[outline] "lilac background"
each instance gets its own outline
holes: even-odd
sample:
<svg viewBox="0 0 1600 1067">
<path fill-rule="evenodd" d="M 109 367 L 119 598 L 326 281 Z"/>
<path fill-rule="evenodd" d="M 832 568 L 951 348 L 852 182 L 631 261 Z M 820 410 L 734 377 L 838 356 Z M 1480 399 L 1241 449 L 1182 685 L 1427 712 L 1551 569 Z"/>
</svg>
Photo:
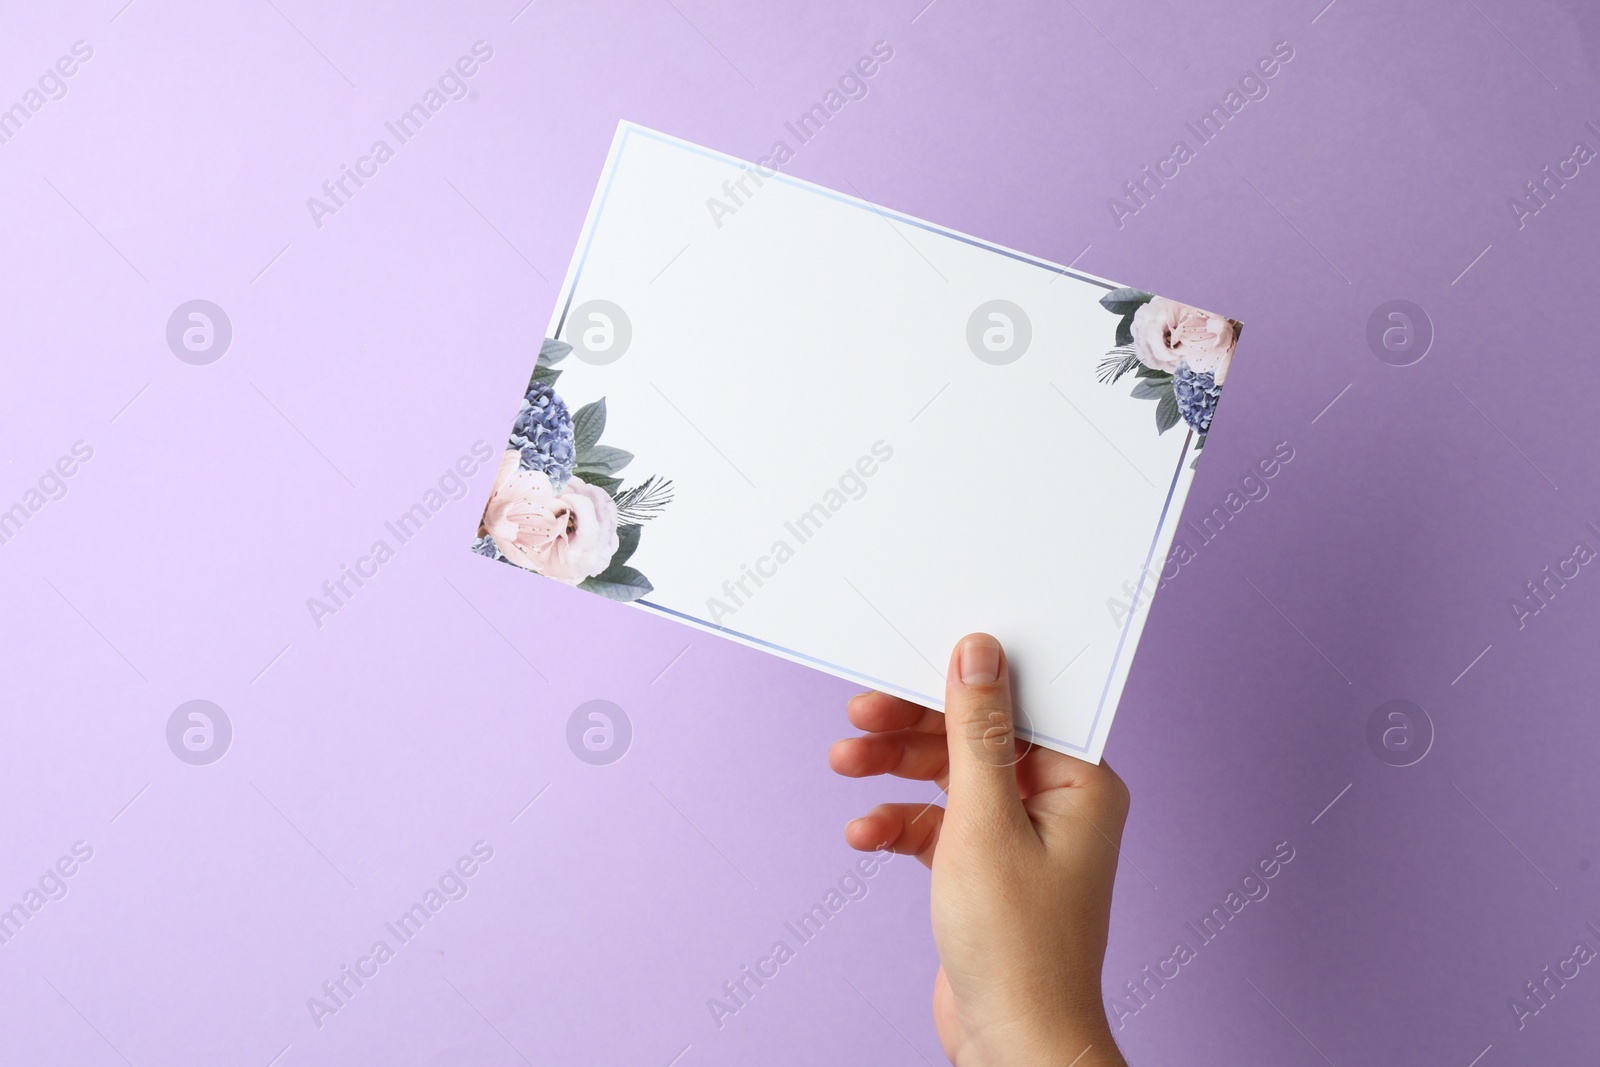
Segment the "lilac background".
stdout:
<svg viewBox="0 0 1600 1067">
<path fill-rule="evenodd" d="M 1592 435 L 1597 175 L 1591 165 L 1520 231 L 1505 200 L 1594 133 L 1600 20 L 1581 0 L 1194 2 L 712 4 L 699 0 L 335 7 L 298 0 L 102 0 L 66 5 L 6 4 L 0 43 L 0 106 L 8 106 L 80 38 L 95 57 L 0 150 L 3 509 L 80 439 L 94 456 L 0 551 L 5 743 L 0 753 L 0 898 L 9 905 L 80 838 L 95 856 L 0 952 L 0 1062 L 97 1064 L 940 1063 L 927 1008 L 934 968 L 923 870 L 893 863 L 721 1031 L 704 1004 L 848 868 L 840 825 L 879 799 L 933 797 L 931 785 L 835 780 L 824 761 L 851 687 L 813 672 L 487 563 L 464 549 L 491 475 L 485 470 L 320 630 L 305 605 L 477 441 L 503 438 L 619 117 L 753 159 L 880 38 L 896 57 L 792 164 L 791 173 L 966 231 L 1239 317 L 1248 331 L 1189 509 L 1209 508 L 1282 440 L 1296 458 L 1159 597 L 1107 754 L 1134 792 L 1105 977 L 1114 995 L 1282 840 L 1296 860 L 1119 1033 L 1134 1063 L 1574 1063 L 1600 1039 L 1600 974 L 1589 967 L 1519 1032 L 1506 1002 L 1600 918 L 1596 871 L 1600 580 L 1587 569 L 1520 630 L 1507 602 L 1600 520 Z M 464 102 L 452 103 L 319 230 L 304 204 L 478 38 L 495 48 Z M 1105 203 L 1281 39 L 1296 51 L 1270 89 L 1120 230 Z M 319 1031 L 305 1004 L 478 839 L 495 848 L 464 900 L 450 904 Z M 1397 696 L 1427 708 L 1438 736 L 1422 763 L 1394 769 L 1367 748 L 1367 716 Z M 1367 316 L 1393 297 L 1420 303 L 1438 332 L 1424 361 L 1395 369 L 1367 350 Z M 620 763 L 591 768 L 565 746 L 567 714 L 594 697 L 626 708 L 637 736 Z M 194 697 L 221 704 L 236 730 L 225 759 L 193 768 L 166 749 L 167 716 Z M 232 317 L 233 347 L 210 367 L 178 362 L 163 338 L 173 308 L 203 296 Z"/>
</svg>

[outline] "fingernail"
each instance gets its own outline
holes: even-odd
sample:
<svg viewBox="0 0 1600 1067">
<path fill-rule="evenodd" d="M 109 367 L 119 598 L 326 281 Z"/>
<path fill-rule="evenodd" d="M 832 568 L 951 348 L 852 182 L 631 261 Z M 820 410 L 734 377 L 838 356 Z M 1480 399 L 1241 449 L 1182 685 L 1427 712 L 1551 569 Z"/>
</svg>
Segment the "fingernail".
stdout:
<svg viewBox="0 0 1600 1067">
<path fill-rule="evenodd" d="M 852 829 L 857 825 L 866 821 L 862 818 L 857 818 L 849 821 L 846 825 L 845 830 L 846 834 L 849 834 Z"/>
<path fill-rule="evenodd" d="M 959 654 L 958 663 L 961 680 L 966 685 L 976 686 L 993 684 L 997 680 L 1000 666 L 1000 645 L 992 638 L 985 635 L 968 639 L 962 644 Z"/>
</svg>

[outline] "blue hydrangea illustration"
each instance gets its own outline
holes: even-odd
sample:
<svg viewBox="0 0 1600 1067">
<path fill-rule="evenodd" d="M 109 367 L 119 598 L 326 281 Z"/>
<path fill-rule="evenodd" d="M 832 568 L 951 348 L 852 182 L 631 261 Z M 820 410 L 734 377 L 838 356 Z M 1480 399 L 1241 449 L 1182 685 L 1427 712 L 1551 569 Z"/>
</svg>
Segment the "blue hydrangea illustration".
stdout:
<svg viewBox="0 0 1600 1067">
<path fill-rule="evenodd" d="M 471 550 L 475 553 L 493 559 L 500 559 L 504 558 L 492 539 L 487 536 L 481 536 L 472 541 Z"/>
<path fill-rule="evenodd" d="M 1180 416 L 1197 433 L 1204 434 L 1208 432 L 1221 390 L 1212 373 L 1195 373 L 1184 363 L 1180 363 L 1174 376 L 1173 386 Z"/>
<path fill-rule="evenodd" d="M 512 430 L 509 447 L 521 453 L 521 469 L 541 471 L 546 474 L 557 492 L 564 488 L 572 473 L 577 458 L 572 418 L 564 401 L 546 383 L 535 381 L 530 383 Z"/>
</svg>

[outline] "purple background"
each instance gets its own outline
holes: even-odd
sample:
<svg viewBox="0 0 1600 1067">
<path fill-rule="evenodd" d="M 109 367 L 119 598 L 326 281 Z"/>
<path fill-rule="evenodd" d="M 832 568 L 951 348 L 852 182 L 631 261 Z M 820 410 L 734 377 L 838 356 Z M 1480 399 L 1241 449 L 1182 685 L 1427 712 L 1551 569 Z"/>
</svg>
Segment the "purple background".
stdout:
<svg viewBox="0 0 1600 1067">
<path fill-rule="evenodd" d="M 788 169 L 921 217 L 1239 317 L 1248 331 L 1188 512 L 1211 508 L 1281 441 L 1296 457 L 1157 600 L 1107 754 L 1134 791 L 1105 979 L 1114 996 L 1281 840 L 1295 861 L 1118 1034 L 1137 1064 L 1571 1064 L 1600 1040 L 1600 968 L 1586 968 L 1520 1031 L 1506 1003 L 1597 921 L 1600 579 L 1586 568 L 1520 629 L 1508 602 L 1600 521 L 1600 474 L 1593 463 L 1595 243 L 1600 173 L 1590 164 L 1520 229 L 1505 201 L 1595 133 L 1600 20 L 1581 0 L 1186 2 L 783 4 L 504 2 L 340 8 L 297 0 L 102 0 L 69 6 L 7 4 L 0 40 L 0 107 L 11 105 L 78 39 L 94 57 L 0 149 L 3 509 L 81 439 L 94 455 L 0 550 L 5 741 L 0 759 L 0 905 L 10 905 L 79 839 L 95 856 L 0 952 L 0 1063 L 777 1064 L 942 1062 L 928 1013 L 934 958 L 923 869 L 898 860 L 719 1031 L 705 1005 L 849 867 L 840 826 L 879 799 L 933 797 L 929 784 L 836 780 L 824 762 L 850 685 L 489 563 L 465 551 L 491 473 L 484 470 L 320 629 L 305 606 L 477 441 L 503 439 L 619 117 L 754 159 L 879 39 L 896 55 Z M 318 1030 L 305 1002 L 479 839 L 495 854 L 453 901 Z M 480 38 L 495 56 L 338 214 L 313 225 L 306 202 Z M 1106 203 L 1280 41 L 1295 58 L 1149 205 L 1117 227 Z M 235 728 L 225 759 L 201 768 L 174 759 L 163 732 L 174 707 L 196 697 L 220 704 Z M 1420 764 L 1396 769 L 1368 749 L 1367 717 L 1394 697 L 1425 707 L 1438 736 Z M 173 308 L 196 297 L 221 304 L 235 329 L 231 349 L 209 367 L 176 360 L 163 334 Z M 1425 360 L 1397 369 L 1368 350 L 1367 318 L 1396 297 L 1421 304 L 1438 334 Z M 566 747 L 568 713 L 595 697 L 625 708 L 636 736 L 620 763 L 589 767 Z M 1071 566 L 1043 546 L 1017 566 Z"/>
</svg>

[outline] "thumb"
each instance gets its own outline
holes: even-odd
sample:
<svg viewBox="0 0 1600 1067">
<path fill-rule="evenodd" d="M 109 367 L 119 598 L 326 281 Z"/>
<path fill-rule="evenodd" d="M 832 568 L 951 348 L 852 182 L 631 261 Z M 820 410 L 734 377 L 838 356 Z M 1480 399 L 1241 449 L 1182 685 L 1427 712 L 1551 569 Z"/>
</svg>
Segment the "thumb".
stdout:
<svg viewBox="0 0 1600 1067">
<path fill-rule="evenodd" d="M 1020 799 L 1015 770 L 1017 759 L 1014 719 L 1007 661 L 997 639 L 981 632 L 964 637 L 953 652 L 948 670 L 945 713 L 949 763 L 948 816 L 955 821 L 985 825 L 1026 825 L 1028 821 Z"/>
</svg>

